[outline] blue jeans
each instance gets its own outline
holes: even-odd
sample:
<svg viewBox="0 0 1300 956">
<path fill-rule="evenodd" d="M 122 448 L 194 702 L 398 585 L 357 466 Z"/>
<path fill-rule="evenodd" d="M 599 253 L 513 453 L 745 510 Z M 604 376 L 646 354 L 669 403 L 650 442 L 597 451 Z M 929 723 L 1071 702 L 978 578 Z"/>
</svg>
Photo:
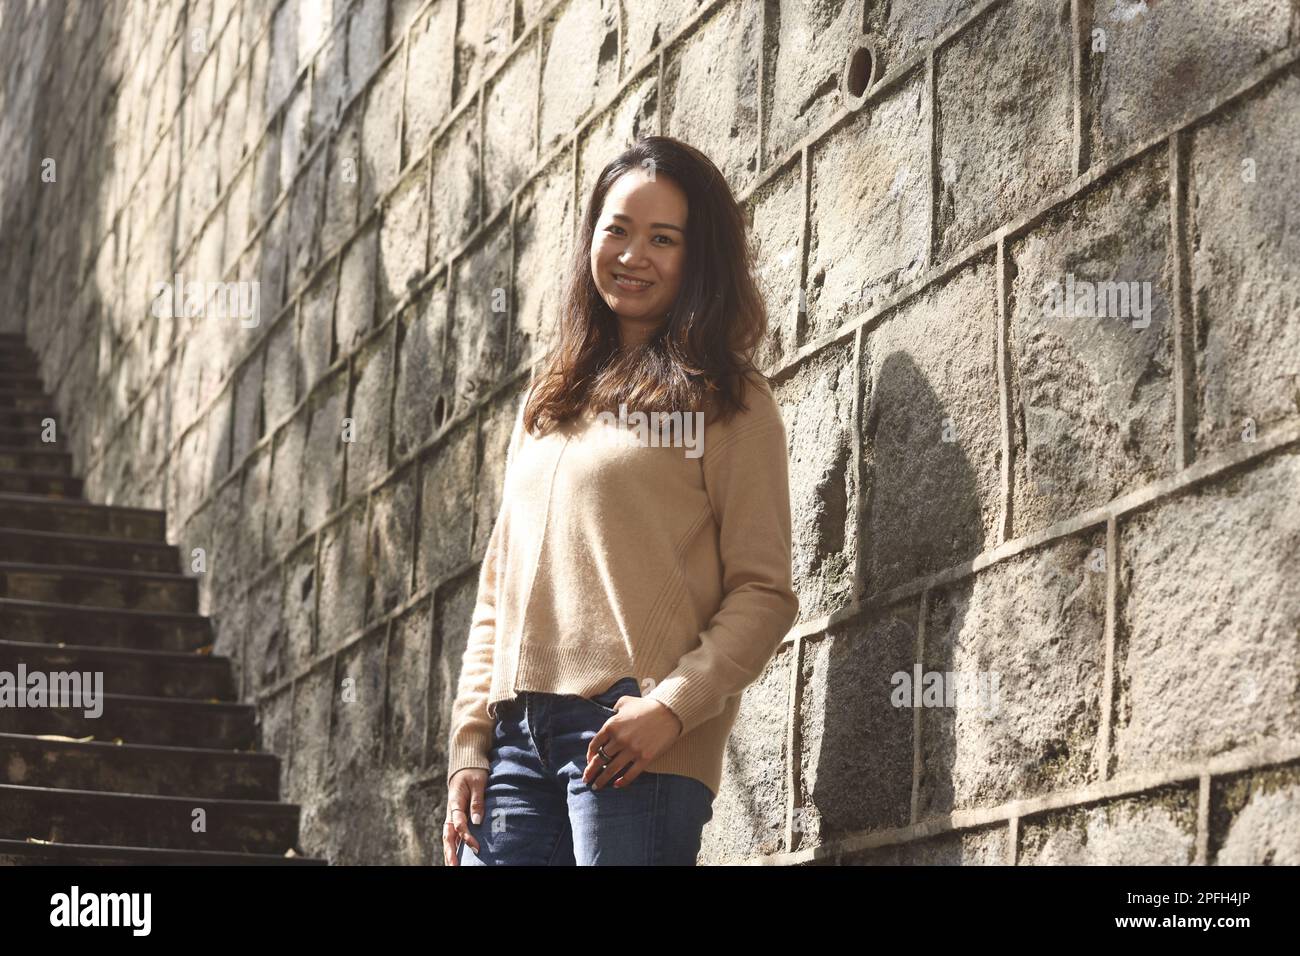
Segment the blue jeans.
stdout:
<svg viewBox="0 0 1300 956">
<path fill-rule="evenodd" d="M 460 844 L 457 857 L 461 865 L 695 865 L 703 827 L 712 817 L 713 792 L 704 783 L 686 775 L 643 772 L 626 788 L 614 788 L 612 779 L 595 791 L 582 780 L 590 740 L 616 712 L 612 706 L 621 696 L 642 696 L 635 677 L 625 677 L 594 698 L 524 691 L 514 700 L 497 704 L 482 824 L 467 826 L 481 848 L 477 855 L 467 843 Z"/>
</svg>

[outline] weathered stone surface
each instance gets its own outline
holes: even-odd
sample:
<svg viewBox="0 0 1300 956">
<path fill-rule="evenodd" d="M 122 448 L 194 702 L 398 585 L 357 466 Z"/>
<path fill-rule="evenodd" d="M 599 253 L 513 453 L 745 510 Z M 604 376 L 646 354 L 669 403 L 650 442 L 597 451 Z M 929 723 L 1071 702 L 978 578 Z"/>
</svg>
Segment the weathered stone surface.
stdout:
<svg viewBox="0 0 1300 956">
<path fill-rule="evenodd" d="M 354 359 L 352 398 L 348 416 L 351 420 L 351 437 L 344 439 L 347 459 L 347 487 L 344 493 L 348 498 L 363 494 L 388 471 L 391 423 L 393 329 L 391 325 L 384 333 L 370 340 Z"/>
<path fill-rule="evenodd" d="M 1293 42 L 1293 6 L 1284 0 L 1255 0 L 1249 4 L 1225 0 L 1184 0 L 1178 3 L 1146 3 L 1096 4 L 1093 9 L 1089 94 L 1091 103 L 1094 164 L 1116 159 L 1126 148 L 1159 133 L 1190 110 L 1205 109 L 1236 86 L 1254 65 Z"/>
<path fill-rule="evenodd" d="M 1168 174 L 1164 154 L 1156 152 L 1068 204 L 1010 248 L 1015 276 L 1010 288 L 1010 361 L 1013 401 L 1015 482 L 1012 512 L 1014 538 L 1035 531 L 1170 474 L 1176 468 L 1171 304 L 1174 260 L 1169 245 Z M 1089 286 L 1097 290 L 1095 308 L 1084 296 Z"/>
<path fill-rule="evenodd" d="M 302 500 L 300 496 L 302 455 L 305 441 L 308 410 L 305 406 L 277 431 L 274 438 L 268 499 L 268 510 L 265 522 L 265 540 L 268 557 L 277 559 L 283 555 L 297 542 L 301 527 Z"/>
<path fill-rule="evenodd" d="M 518 51 L 502 70 L 496 73 L 484 93 L 483 118 L 483 214 L 489 217 L 501 208 L 532 167 L 537 153 L 535 137 L 538 71 L 538 43 L 534 40 Z"/>
<path fill-rule="evenodd" d="M 728 744 L 728 758 L 724 762 L 721 789 L 713 804 L 713 816 L 702 832 L 699 859 L 701 865 L 724 860 L 743 860 L 784 850 L 786 824 L 789 702 L 794 645 L 782 645 L 761 676 L 744 691 L 734 729 Z"/>
<path fill-rule="evenodd" d="M 1300 629 L 1300 595 L 1291 572 L 1300 556 L 1300 511 L 1294 506 L 1300 481 L 1300 455 L 1288 454 L 1269 459 L 1252 471 L 1163 503 L 1120 523 L 1120 599 L 1115 653 L 1117 698 L 1112 756 L 1116 775 L 1173 765 L 1254 744 L 1295 739 L 1300 724 L 1295 695 L 1300 669 L 1293 642 Z"/>
<path fill-rule="evenodd" d="M 426 265 L 426 246 L 428 234 L 428 164 L 423 160 L 403 178 L 397 188 L 386 200 L 382 215 L 377 262 L 379 295 L 377 301 L 378 317 L 381 321 L 408 295 L 424 276 Z"/>
<path fill-rule="evenodd" d="M 457 410 L 452 407 L 450 384 L 445 378 L 446 360 L 444 352 L 447 332 L 448 299 L 444 274 L 435 279 L 396 319 L 397 351 L 393 408 L 393 454 L 395 462 L 401 461 L 433 438 Z"/>
<path fill-rule="evenodd" d="M 909 822 L 914 760 L 914 710 L 892 705 L 893 673 L 911 674 L 916 657 L 916 601 L 894 607 L 870 620 L 834 628 L 826 637 L 804 643 L 797 716 L 800 748 L 798 762 L 801 802 L 794 807 L 795 850 L 822 845 L 850 833 L 903 826 Z"/>
<path fill-rule="evenodd" d="M 558 335 L 561 297 L 569 263 L 573 252 L 574 213 L 571 151 L 565 150 L 520 196 L 515 215 L 515 320 L 511 328 L 510 361 L 516 367 L 526 364 L 548 349 Z"/>
<path fill-rule="evenodd" d="M 478 402 L 492 384 L 500 379 L 507 366 L 506 350 L 511 312 L 509 254 L 511 242 L 508 230 L 501 224 L 455 264 L 448 352 L 453 382 L 454 405 L 461 409 Z"/>
<path fill-rule="evenodd" d="M 408 39 L 408 53 L 403 126 L 403 158 L 408 163 L 423 151 L 432 132 L 449 114 L 452 104 L 453 57 L 457 3 L 453 0 L 440 0 L 430 6 L 411 27 Z"/>
<path fill-rule="evenodd" d="M 969 830 L 952 832 L 929 839 L 846 853 L 838 860 L 842 865 L 853 866 L 920 866 L 965 865 L 996 866 L 1006 865 L 1010 859 L 1008 828 L 1004 824 Z"/>
<path fill-rule="evenodd" d="M 904 4 L 870 0 L 866 5 L 866 29 L 878 42 L 878 53 L 883 62 L 877 67 L 878 75 L 882 76 L 900 66 L 910 57 L 919 55 L 936 42 L 944 32 L 969 21 L 972 11 L 979 6 L 979 0 L 912 0 Z"/>
<path fill-rule="evenodd" d="M 1193 316 L 1199 333 L 1196 371 L 1200 404 L 1198 447 L 1205 450 L 1231 447 L 1267 434 L 1283 422 L 1294 423 L 1300 410 L 1300 231 L 1296 228 L 1295 204 L 1283 199 L 1300 193 L 1300 139 L 1294 119 L 1300 106 L 1300 78 L 1293 71 L 1255 97 L 1237 104 L 1220 119 L 1199 129 L 1193 137 L 1189 175 L 1189 206 L 1195 238 L 1191 259 Z"/>
<path fill-rule="evenodd" d="M 1264 865 L 1294 865 L 1300 858 L 1300 844 L 1296 837 L 1300 820 L 1300 767 L 1293 763 L 1213 780 L 1211 786 L 1209 850 L 1212 864 L 1235 866 Z"/>
<path fill-rule="evenodd" d="M 474 518 L 473 495 L 476 458 L 475 430 L 472 420 L 448 434 L 422 463 L 421 474 L 420 534 L 415 581 L 416 590 L 435 588 L 443 578 L 470 560 Z"/>
<path fill-rule="evenodd" d="M 514 38 L 512 32 L 515 5 L 513 0 L 484 0 L 464 9 L 457 19 L 455 59 L 456 66 L 455 87 L 458 91 L 457 102 L 464 98 L 464 92 L 477 89 L 486 75 L 510 47 Z"/>
<path fill-rule="evenodd" d="M 626 4 L 623 8 L 624 23 L 622 36 L 624 62 L 629 68 L 639 64 L 649 53 L 669 40 L 696 12 L 700 6 L 698 0 L 661 0 L 653 4 Z"/>
<path fill-rule="evenodd" d="M 857 552 L 854 530 L 858 520 L 855 508 L 859 499 L 856 472 L 853 468 L 853 359 L 851 343 L 824 352 L 774 391 L 781 407 L 790 449 L 789 461 L 794 579 L 800 602 L 799 618 L 807 621 L 851 603 Z"/>
<path fill-rule="evenodd" d="M 872 101 L 810 151 L 808 282 L 808 328 L 805 340 L 816 339 L 880 302 L 923 271 L 927 262 L 929 235 L 928 190 L 929 114 L 923 74 L 917 71 L 908 81 Z"/>
<path fill-rule="evenodd" d="M 580 135 L 578 150 L 578 215 L 583 214 L 589 196 L 601 171 L 620 152 L 640 137 L 653 134 L 657 127 L 659 106 L 659 87 L 657 73 L 648 69 L 629 85 L 609 109 L 593 119 Z M 543 171 L 543 176 L 550 176 L 550 169 Z"/>
<path fill-rule="evenodd" d="M 940 178 L 937 255 L 941 261 L 1034 205 L 1072 179 L 1070 4 L 1043 2 L 1013 2 L 999 6 L 944 48 L 936 62 L 937 92 L 937 167 Z"/>
<path fill-rule="evenodd" d="M 335 341 L 339 355 L 350 354 L 373 325 L 376 305 L 377 226 L 373 222 L 343 251 L 338 282 L 338 294 L 335 312 Z"/>
<path fill-rule="evenodd" d="M 997 310 L 993 262 L 982 258 L 898 307 L 866 336 L 860 373 L 862 518 L 857 540 L 862 541 L 860 580 L 868 593 L 876 593 L 972 558 L 996 544 L 1001 504 L 1001 433 L 995 361 Z"/>
<path fill-rule="evenodd" d="M 544 154 L 561 138 L 571 131 L 597 104 L 608 98 L 619 81 L 618 42 L 620 5 L 609 0 L 574 0 L 551 15 L 542 26 L 544 41 L 540 82 L 540 134 L 539 153 Z"/>
<path fill-rule="evenodd" d="M 759 78 L 762 45 L 760 0 L 741 0 L 723 5 L 664 59 L 663 132 L 686 140 L 707 154 L 726 178 L 734 193 L 743 191 L 755 180 L 759 164 L 758 145 Z M 728 76 L 728 83 L 718 83 L 719 76 Z"/>
<path fill-rule="evenodd" d="M 343 478 L 342 472 L 344 448 L 342 437 L 347 405 L 346 369 L 342 369 L 321 386 L 311 399 L 303 456 L 300 466 L 302 473 L 302 531 L 316 529 L 338 505 Z"/>
<path fill-rule="evenodd" d="M 760 367 L 770 368 L 782 364 L 795 352 L 799 344 L 798 334 L 806 301 L 802 294 L 800 273 L 802 254 L 801 230 L 791 230 L 790 223 L 800 221 L 803 201 L 803 176 L 801 162 L 796 159 L 747 201 L 746 211 L 756 263 L 755 273 L 768 308 L 769 332 L 757 353 Z"/>
<path fill-rule="evenodd" d="M 366 565 L 367 570 L 366 621 L 370 622 L 383 617 L 407 601 L 411 593 L 416 512 L 414 482 L 416 468 L 412 466 L 371 495 Z"/>
<path fill-rule="evenodd" d="M 366 92 L 365 108 L 361 118 L 361 207 L 363 216 L 396 182 L 401 156 L 401 143 L 399 125 L 404 63 L 399 55 L 390 55 L 379 69 L 379 73 Z"/>
<path fill-rule="evenodd" d="M 295 549 L 282 566 L 282 612 L 284 616 L 286 649 L 284 653 L 293 670 L 297 670 L 296 663 L 311 660 L 315 647 L 315 632 L 317 617 L 318 576 L 317 571 L 317 539 L 311 538 Z"/>
<path fill-rule="evenodd" d="M 384 760 L 386 766 L 408 768 L 419 766 L 426 762 L 427 747 L 434 741 L 426 740 L 427 721 L 426 716 L 430 701 L 442 699 L 441 676 L 430 673 L 435 651 L 430 600 L 426 600 L 393 621 L 387 653 L 385 697 Z M 430 681 L 437 681 L 436 688 Z"/>
<path fill-rule="evenodd" d="M 922 691 L 933 673 L 943 674 L 944 706 L 934 706 L 923 696 L 918 814 L 923 818 L 944 815 L 955 809 L 995 806 L 1045 793 L 1076 790 L 1101 778 L 1101 705 L 1105 663 L 1105 533 L 1100 530 L 1063 540 L 997 564 L 970 579 L 933 593 L 927 614 Z M 951 706 L 946 695 L 951 686 L 957 688 Z"/>
<path fill-rule="evenodd" d="M 333 699 L 333 712 L 329 736 L 328 775 L 332 778 L 348 777 L 373 772 L 378 765 L 383 744 L 383 714 L 386 679 L 385 655 L 387 625 L 369 631 L 358 641 L 340 653 L 337 658 Z"/>
<path fill-rule="evenodd" d="M 364 573 L 357 573 L 366 567 L 366 503 L 363 499 L 345 510 L 322 531 L 320 541 L 320 599 L 317 647 L 324 650 L 336 649 L 362 627 L 365 617 L 367 581 Z"/>
<path fill-rule="evenodd" d="M 1192 785 L 1167 788 L 1140 796 L 1054 811 L 1021 820 L 1017 863 L 1024 865 L 1101 865 L 1116 866 L 1189 865 L 1195 858 L 1197 789 Z"/>
<path fill-rule="evenodd" d="M 435 263 L 446 258 L 478 224 L 480 196 L 482 185 L 479 157 L 480 141 L 477 110 L 471 107 L 460 112 L 443 137 L 436 141 L 432 149 L 431 162 L 429 262 Z"/>
<path fill-rule="evenodd" d="M 806 0 L 783 0 L 767 7 L 769 18 L 775 13 L 766 44 L 765 71 L 768 78 L 765 107 L 768 116 L 762 164 L 765 168 L 778 161 L 806 135 L 821 128 L 844 105 L 839 92 L 840 77 L 851 41 L 856 40 L 861 27 L 862 5 L 853 3 L 811 3 Z M 879 5 L 866 2 L 867 9 Z"/>
<path fill-rule="evenodd" d="M 291 320 L 286 324 L 296 332 L 295 352 L 301 376 L 303 394 L 309 394 L 332 364 L 335 333 L 335 308 L 339 285 L 338 271 L 333 265 L 319 271 L 308 289 L 304 292 L 300 301 L 297 324 Z M 341 330 L 351 344 L 360 332 L 354 326 L 359 320 L 354 311 L 342 318 Z M 356 308 L 356 298 L 361 298 L 364 307 L 364 290 L 356 290 L 357 270 L 348 272 L 351 291 L 348 308 Z M 364 269 L 365 249 L 359 249 L 356 254 L 360 257 Z"/>
</svg>

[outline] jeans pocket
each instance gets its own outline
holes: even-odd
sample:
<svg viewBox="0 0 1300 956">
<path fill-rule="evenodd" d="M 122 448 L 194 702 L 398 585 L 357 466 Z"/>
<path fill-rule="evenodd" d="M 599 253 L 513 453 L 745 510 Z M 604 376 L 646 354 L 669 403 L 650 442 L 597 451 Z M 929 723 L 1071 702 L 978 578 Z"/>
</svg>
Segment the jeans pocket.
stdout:
<svg viewBox="0 0 1300 956">
<path fill-rule="evenodd" d="M 618 713 L 613 706 L 622 696 L 641 696 L 639 686 L 634 677 L 625 677 L 616 682 L 609 688 L 603 692 L 588 698 L 580 698 L 593 704 L 609 715 Z"/>
</svg>

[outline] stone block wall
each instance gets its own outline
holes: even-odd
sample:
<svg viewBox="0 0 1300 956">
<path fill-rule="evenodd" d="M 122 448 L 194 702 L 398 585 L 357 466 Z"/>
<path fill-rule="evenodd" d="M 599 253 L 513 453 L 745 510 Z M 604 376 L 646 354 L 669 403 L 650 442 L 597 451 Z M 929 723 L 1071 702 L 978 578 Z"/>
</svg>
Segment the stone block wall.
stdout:
<svg viewBox="0 0 1300 956">
<path fill-rule="evenodd" d="M 169 540 L 206 553 L 201 600 L 259 713 L 263 745 L 284 757 L 284 798 L 303 805 L 303 848 L 338 862 L 439 862 L 447 720 L 486 540 L 497 510 L 513 403 L 554 334 L 561 276 L 585 196 L 601 167 L 638 134 L 675 134 L 711 154 L 748 209 L 774 321 L 760 358 L 776 383 L 789 431 L 800 622 L 744 701 L 701 862 L 988 863 L 1300 863 L 1300 227 L 1300 4 L 1293 0 L 844 0 L 167 0 L 0 2 L 0 138 L 12 151 L 0 177 L 0 331 L 24 332 L 37 354 L 91 500 L 168 509 Z M 156 283 L 257 282 L 258 318 L 155 315 Z M 901 674 L 996 674 L 997 706 L 915 706 L 894 696 Z M 1114 282 L 1107 316 L 1051 313 L 1052 290 Z"/>
</svg>

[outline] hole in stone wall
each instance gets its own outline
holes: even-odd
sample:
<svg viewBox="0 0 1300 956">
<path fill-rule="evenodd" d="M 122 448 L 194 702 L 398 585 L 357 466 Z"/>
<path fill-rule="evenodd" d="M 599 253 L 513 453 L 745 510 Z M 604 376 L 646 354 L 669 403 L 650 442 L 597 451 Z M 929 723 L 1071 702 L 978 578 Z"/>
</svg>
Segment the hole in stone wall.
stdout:
<svg viewBox="0 0 1300 956">
<path fill-rule="evenodd" d="M 434 417 L 435 425 L 439 430 L 443 427 L 448 418 L 448 409 L 446 401 L 444 397 L 440 395 L 436 400 L 434 406 Z"/>
<path fill-rule="evenodd" d="M 862 105 L 876 80 L 879 61 L 877 46 L 874 38 L 863 33 L 850 44 L 844 63 L 840 80 L 840 88 L 845 106 L 850 109 L 856 109 Z"/>
</svg>

